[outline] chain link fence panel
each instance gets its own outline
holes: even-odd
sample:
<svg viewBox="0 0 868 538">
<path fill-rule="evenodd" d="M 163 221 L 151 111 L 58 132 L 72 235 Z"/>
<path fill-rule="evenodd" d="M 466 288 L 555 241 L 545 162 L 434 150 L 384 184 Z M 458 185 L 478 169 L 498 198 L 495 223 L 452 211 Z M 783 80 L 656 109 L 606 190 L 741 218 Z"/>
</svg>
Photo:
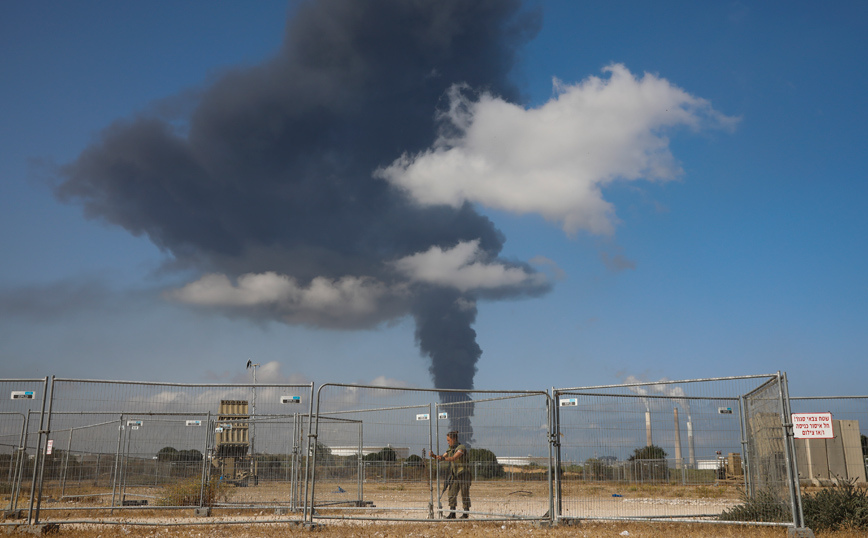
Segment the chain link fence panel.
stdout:
<svg viewBox="0 0 868 538">
<path fill-rule="evenodd" d="M 250 385 L 182 384 L 65 379 L 54 379 L 52 385 L 49 443 L 53 451 L 45 454 L 39 510 L 84 511 L 101 514 L 122 511 L 128 518 L 138 510 L 194 508 L 233 509 L 277 509 L 289 511 L 301 475 L 295 467 L 298 450 L 293 434 L 302 414 L 309 415 L 313 385 Z"/>
<path fill-rule="evenodd" d="M 109 514 L 119 522 L 152 518 L 162 510 L 215 509 L 228 522 L 241 522 L 272 509 L 278 521 L 305 522 L 332 519 L 430 521 L 465 516 L 484 520 L 661 519 L 689 521 L 740 520 L 801 527 L 800 479 L 805 487 L 865 478 L 861 424 L 868 423 L 868 397 L 789 398 L 785 374 L 678 381 L 668 381 L 533 391 L 461 391 L 339 384 L 313 385 L 249 384 L 190 384 L 62 379 L 0 380 L 0 390 L 9 394 L 0 408 L 0 489 L 7 511 L 36 523 L 61 511 L 81 514 L 81 521 L 106 521 Z M 790 412 L 831 412 L 837 440 L 794 444 Z M 433 456 L 448 453 L 447 432 L 455 432 L 469 457 L 453 465 Z M 754 510 L 751 517 L 730 517 L 745 505 Z"/>
<path fill-rule="evenodd" d="M 32 508 L 31 499 L 35 496 L 38 480 L 38 461 L 39 447 L 45 444 L 39 433 L 44 420 L 44 410 L 48 388 L 48 378 L 42 379 L 20 379 L 0 380 L 0 441 L 0 493 L 5 511 L 10 515 L 23 515 L 24 511 L 30 512 Z"/>
<path fill-rule="evenodd" d="M 787 434 L 781 418 L 785 416 L 779 375 L 768 375 L 699 380 L 651 382 L 554 390 L 558 474 L 556 500 L 559 517 L 566 519 L 664 519 L 698 521 L 716 520 L 751 497 L 750 485 L 774 488 L 773 504 L 760 519 L 764 521 L 777 520 L 781 524 L 791 524 L 795 500 L 790 497 L 786 475 Z"/>
<path fill-rule="evenodd" d="M 450 516 L 449 463 L 432 459 L 432 454 L 446 453 L 446 432 L 456 431 L 469 457 L 461 477 L 469 482 L 469 502 L 458 492 L 460 514 L 484 519 L 550 519 L 551 487 L 549 429 L 549 396 L 544 392 L 445 391 L 335 384 L 326 384 L 319 388 L 313 430 L 317 448 L 311 484 L 311 519 L 342 518 L 392 520 L 433 520 Z M 543 464 L 530 465 L 533 460 Z"/>
</svg>

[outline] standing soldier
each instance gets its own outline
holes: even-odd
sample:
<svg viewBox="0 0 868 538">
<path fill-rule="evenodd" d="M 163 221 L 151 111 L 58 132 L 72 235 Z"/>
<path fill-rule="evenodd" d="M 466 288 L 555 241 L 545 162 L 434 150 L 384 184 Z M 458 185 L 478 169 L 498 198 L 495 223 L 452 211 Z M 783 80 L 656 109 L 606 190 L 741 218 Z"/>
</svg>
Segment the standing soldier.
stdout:
<svg viewBox="0 0 868 538">
<path fill-rule="evenodd" d="M 449 449 L 442 455 L 433 455 L 434 460 L 446 461 L 450 462 L 449 471 L 449 477 L 448 500 L 450 512 L 446 519 L 455 519 L 458 494 L 460 491 L 464 510 L 460 518 L 468 519 L 468 513 L 471 507 L 470 490 L 472 476 L 469 466 L 469 454 L 464 444 L 459 444 L 458 431 L 450 431 L 447 435 Z"/>
</svg>

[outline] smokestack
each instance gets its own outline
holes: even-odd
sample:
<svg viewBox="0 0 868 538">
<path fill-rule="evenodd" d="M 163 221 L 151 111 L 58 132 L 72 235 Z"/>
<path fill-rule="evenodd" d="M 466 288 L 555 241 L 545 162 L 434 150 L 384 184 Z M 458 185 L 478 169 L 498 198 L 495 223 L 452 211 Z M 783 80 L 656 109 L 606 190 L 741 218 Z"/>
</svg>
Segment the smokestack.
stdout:
<svg viewBox="0 0 868 538">
<path fill-rule="evenodd" d="M 689 413 L 688 415 L 687 427 L 688 433 L 689 462 L 690 467 L 695 469 L 696 465 L 694 445 L 694 440 L 692 423 L 692 419 Z"/>
<path fill-rule="evenodd" d="M 680 427 L 678 407 L 674 407 L 674 412 L 675 438 L 675 450 L 676 468 L 681 470 L 682 466 L 681 440 L 680 433 Z"/>
<path fill-rule="evenodd" d="M 646 408 L 645 423 L 646 421 L 646 445 L 649 446 L 653 445 L 652 438 L 652 434 L 651 419 L 650 408 Z"/>
</svg>

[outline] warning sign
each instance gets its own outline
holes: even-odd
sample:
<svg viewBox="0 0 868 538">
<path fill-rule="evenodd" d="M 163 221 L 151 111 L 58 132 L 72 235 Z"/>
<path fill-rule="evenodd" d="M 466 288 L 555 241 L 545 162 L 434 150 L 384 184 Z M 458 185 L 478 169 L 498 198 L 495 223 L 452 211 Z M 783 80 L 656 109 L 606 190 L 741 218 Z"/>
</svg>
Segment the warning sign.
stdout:
<svg viewBox="0 0 868 538">
<path fill-rule="evenodd" d="M 815 439 L 829 439 L 834 438 L 832 418 L 831 413 L 794 413 L 791 415 L 793 426 L 794 438 Z"/>
</svg>

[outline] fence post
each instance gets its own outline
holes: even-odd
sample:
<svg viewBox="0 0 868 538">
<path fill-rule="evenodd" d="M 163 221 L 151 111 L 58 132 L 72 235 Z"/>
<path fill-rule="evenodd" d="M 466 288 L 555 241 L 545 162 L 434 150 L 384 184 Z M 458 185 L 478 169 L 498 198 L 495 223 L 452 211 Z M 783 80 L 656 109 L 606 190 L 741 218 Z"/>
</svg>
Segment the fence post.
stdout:
<svg viewBox="0 0 868 538">
<path fill-rule="evenodd" d="M 200 508 L 204 506 L 204 493 L 209 472 L 208 451 L 209 453 L 209 442 L 213 428 L 211 421 L 211 412 L 209 409 L 207 416 L 207 426 L 205 430 L 205 437 L 203 451 L 203 461 L 201 473 L 199 506 Z"/>
<path fill-rule="evenodd" d="M 555 476 L 560 474 L 559 467 L 555 470 L 554 466 L 556 462 L 553 452 L 553 443 L 557 442 L 556 438 L 557 434 L 553 427 L 552 415 L 553 401 L 547 392 L 546 394 L 547 419 L 546 423 L 548 443 L 548 498 L 549 503 L 548 516 L 550 522 L 554 523 L 557 517 L 555 512 L 554 495 L 554 484 Z"/>
<path fill-rule="evenodd" d="M 43 431 L 43 427 L 45 416 L 46 401 L 48 397 L 48 377 L 44 377 L 43 397 L 40 414 L 39 430 L 37 437 L 36 452 L 34 460 L 34 467 L 32 477 L 30 500 L 28 515 L 28 524 L 34 524 L 33 515 L 34 517 L 34 506 L 36 499 L 37 472 L 40 467 L 40 462 L 44 462 L 42 455 L 42 442 L 43 436 L 46 432 Z M 41 494 L 41 483 L 39 491 Z"/>
<path fill-rule="evenodd" d="M 123 420 L 124 415 L 120 414 L 119 418 L 118 437 L 112 475 L 112 490 L 111 509 L 110 513 L 113 514 L 114 506 L 115 508 L 116 491 L 118 480 L 118 466 L 121 446 L 122 444 L 122 438 L 125 431 Z"/>
<path fill-rule="evenodd" d="M 428 511 L 429 509 L 428 519 L 434 519 L 433 506 L 433 495 L 434 491 L 433 484 L 433 471 L 432 462 L 434 461 L 431 457 L 431 451 L 433 448 L 433 435 L 432 431 L 433 425 L 433 421 L 436 420 L 433 409 L 433 403 L 429 403 L 429 424 L 428 433 L 429 437 L 427 465 L 428 469 L 429 500 Z"/>
<path fill-rule="evenodd" d="M 802 506 L 799 479 L 795 468 L 796 464 L 796 459 L 794 445 L 794 435 L 791 421 L 791 417 L 787 377 L 785 371 L 782 376 L 779 372 L 781 394 L 782 414 L 784 433 L 784 447 L 788 478 L 792 503 L 793 521 L 794 527 L 799 528 L 804 528 L 804 518 Z"/>
<path fill-rule="evenodd" d="M 358 457 L 358 464 L 361 471 L 357 473 L 358 477 L 358 505 L 360 506 L 364 499 L 364 484 L 366 481 L 366 475 L 365 475 L 367 467 L 363 457 L 363 449 L 364 445 L 363 436 L 363 424 L 359 422 L 359 434 Z"/>
<path fill-rule="evenodd" d="M 323 386 L 317 390 L 317 407 L 316 405 L 317 419 L 315 424 L 314 419 L 313 397 L 311 397 L 308 425 L 308 431 L 306 451 L 305 480 L 305 495 L 304 504 L 303 521 L 307 521 L 308 515 L 310 518 L 310 523 L 312 523 L 313 515 L 313 503 L 315 471 L 316 440 L 317 434 L 311 429 L 315 426 L 317 432 L 318 430 L 319 396 Z M 314 449 L 312 455 L 310 448 L 311 439 L 314 439 Z M 310 504 L 308 504 L 308 489 L 310 492 Z M 313 394 L 313 383 L 312 388 L 311 394 Z"/>
<path fill-rule="evenodd" d="M 739 413 L 742 451 L 742 463 L 744 471 L 743 474 L 745 481 L 745 490 L 749 498 L 753 498 L 754 494 L 751 476 L 749 457 L 749 449 L 747 435 L 747 429 L 746 404 L 744 395 L 739 395 Z"/>
<path fill-rule="evenodd" d="M 553 493 L 555 497 L 555 505 L 556 509 L 554 513 L 556 520 L 562 516 L 562 458 L 560 436 L 561 438 L 559 404 L 559 394 L 553 386 L 551 392 L 551 403 L 549 411 L 550 421 L 552 425 L 552 433 L 550 447 L 554 444 L 554 463 L 557 470 L 555 478 L 555 487 Z"/>
</svg>

